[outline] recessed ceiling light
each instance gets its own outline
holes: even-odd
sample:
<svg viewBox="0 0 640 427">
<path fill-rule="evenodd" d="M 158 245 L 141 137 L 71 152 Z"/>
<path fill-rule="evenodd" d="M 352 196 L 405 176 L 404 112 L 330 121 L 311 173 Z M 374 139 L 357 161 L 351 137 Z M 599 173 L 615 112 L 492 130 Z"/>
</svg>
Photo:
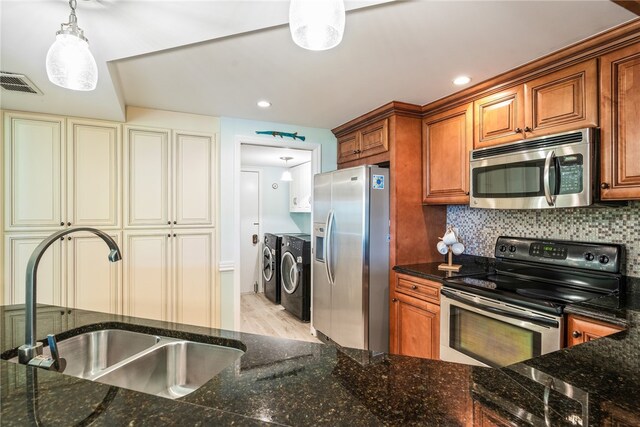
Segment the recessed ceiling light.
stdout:
<svg viewBox="0 0 640 427">
<path fill-rule="evenodd" d="M 454 79 L 453 82 L 456 85 L 463 85 L 468 84 L 471 80 L 471 78 L 467 76 L 459 76 Z"/>
<path fill-rule="evenodd" d="M 257 102 L 257 105 L 262 108 L 267 108 L 271 106 L 272 105 L 269 101 L 263 100 L 261 100 Z"/>
</svg>

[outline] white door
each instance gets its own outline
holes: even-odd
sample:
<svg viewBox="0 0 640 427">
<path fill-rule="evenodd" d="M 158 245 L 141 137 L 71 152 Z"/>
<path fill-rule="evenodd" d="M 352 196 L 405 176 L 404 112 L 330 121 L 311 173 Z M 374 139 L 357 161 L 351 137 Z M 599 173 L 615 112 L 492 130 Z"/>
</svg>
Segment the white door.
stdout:
<svg viewBox="0 0 640 427">
<path fill-rule="evenodd" d="M 4 268 L 5 276 L 5 291 L 4 304 L 25 304 L 26 274 L 27 264 L 35 248 L 47 237 L 49 233 L 25 234 L 5 234 L 4 238 L 5 244 L 5 250 L 4 254 L 5 260 Z M 37 303 L 65 306 L 66 298 L 63 294 L 62 281 L 63 246 L 67 242 L 62 240 L 52 244 L 43 255 L 38 267 L 36 297 Z"/>
<path fill-rule="evenodd" d="M 169 295 L 171 272 L 170 262 L 172 237 L 168 230 L 153 230 L 141 231 L 125 231 L 124 235 L 123 262 L 123 314 L 138 317 L 160 320 L 169 320 Z"/>
<path fill-rule="evenodd" d="M 5 218 L 6 230 L 35 230 L 60 228 L 64 224 L 63 183 L 62 177 L 64 149 L 64 119 L 53 116 L 42 116 L 7 113 L 5 117 Z"/>
<path fill-rule="evenodd" d="M 67 221 L 76 226 L 96 226 L 102 228 L 115 228 L 119 226 L 120 198 L 120 158 L 120 124 L 83 120 L 69 119 L 67 125 L 68 132 L 67 139 L 67 180 L 68 192 Z"/>
<path fill-rule="evenodd" d="M 240 289 L 242 293 L 254 292 L 254 283 L 260 284 L 260 253 L 261 241 L 259 228 L 260 220 L 259 204 L 260 196 L 260 190 L 259 185 L 260 179 L 258 171 L 241 171 L 240 190 L 240 236 L 241 240 L 240 245 Z"/>
<path fill-rule="evenodd" d="M 172 237 L 173 243 L 174 285 L 173 298 L 174 316 L 172 320 L 179 323 L 209 327 L 213 326 L 214 302 L 214 230 L 195 229 L 191 230 L 176 230 Z"/>
<path fill-rule="evenodd" d="M 121 270 L 122 262 L 113 263 L 108 261 L 109 248 L 101 238 L 91 233 L 76 233 L 70 235 L 71 239 L 66 241 L 67 249 L 67 305 L 72 308 L 119 314 L 121 310 L 119 302 L 120 298 Z M 115 240 L 117 244 L 121 245 L 120 232 L 113 232 L 108 234 Z"/>
<path fill-rule="evenodd" d="M 169 137 L 170 131 L 161 129 L 148 129 L 125 127 L 125 226 L 135 227 L 140 226 L 166 226 L 170 223 L 171 213 L 169 209 L 171 198 L 171 190 Z"/>
<path fill-rule="evenodd" d="M 216 173 L 214 155 L 214 138 L 210 135 L 175 132 L 174 139 L 175 174 L 175 204 L 172 223 L 178 226 L 214 226 L 214 178 Z"/>
</svg>

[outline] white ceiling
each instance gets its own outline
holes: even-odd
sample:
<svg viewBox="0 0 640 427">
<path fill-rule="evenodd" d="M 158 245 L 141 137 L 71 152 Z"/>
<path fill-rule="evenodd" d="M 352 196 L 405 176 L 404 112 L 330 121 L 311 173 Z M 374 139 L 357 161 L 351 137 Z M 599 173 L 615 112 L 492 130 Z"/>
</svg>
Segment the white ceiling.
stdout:
<svg viewBox="0 0 640 427">
<path fill-rule="evenodd" d="M 96 91 L 85 93 L 68 91 L 49 84 L 44 67 L 45 54 L 60 23 L 67 20 L 68 8 L 66 0 L 0 0 L 0 70 L 27 74 L 43 92 L 44 96 L 0 92 L 2 108 L 46 112 L 124 121 L 124 105 L 128 105 L 210 115 L 270 121 L 330 129 L 393 99 L 422 105 L 457 91 L 450 79 L 460 74 L 470 74 L 476 83 L 636 17 L 610 1 L 478 1 L 456 2 L 419 1 L 393 2 L 371 7 L 362 7 L 382 1 L 348 2 L 346 29 L 342 45 L 326 52 L 310 52 L 296 46 L 289 37 L 287 1 L 200 1 L 104 0 L 78 1 L 78 19 L 99 65 L 100 79 Z M 272 101 L 271 109 L 257 109 L 255 102 L 262 98 Z"/>
<path fill-rule="evenodd" d="M 245 144 L 241 144 L 241 166 L 276 167 L 284 167 L 285 163 L 280 157 L 291 157 L 291 160 L 288 160 L 286 166 L 291 167 L 311 161 L 311 151 L 279 147 L 273 147 Z"/>
</svg>

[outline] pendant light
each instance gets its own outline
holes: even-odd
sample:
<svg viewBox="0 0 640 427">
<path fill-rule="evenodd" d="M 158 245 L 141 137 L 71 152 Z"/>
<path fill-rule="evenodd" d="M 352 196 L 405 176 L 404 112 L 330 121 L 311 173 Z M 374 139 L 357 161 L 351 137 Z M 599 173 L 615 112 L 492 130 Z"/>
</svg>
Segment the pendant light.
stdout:
<svg viewBox="0 0 640 427">
<path fill-rule="evenodd" d="M 286 169 L 283 172 L 280 179 L 282 181 L 291 181 L 293 180 L 291 172 L 288 170 L 287 165 L 288 160 L 294 159 L 291 157 L 280 157 L 281 160 L 284 160 Z"/>
<path fill-rule="evenodd" d="M 88 41 L 84 36 L 83 31 L 77 24 L 77 19 L 75 11 L 77 5 L 76 0 L 69 0 L 71 11 L 68 23 L 61 24 L 61 29 L 56 34 L 56 39 L 48 51 L 46 58 L 46 69 L 49 80 L 53 83 L 64 88 L 81 91 L 90 91 L 96 88 L 98 74 L 96 62 L 88 47 Z"/>
<path fill-rule="evenodd" d="M 343 0 L 291 0 L 289 14 L 291 34 L 294 42 L 299 46 L 306 49 L 318 51 L 330 49 L 338 45 L 342 40 L 345 24 L 345 8 Z"/>
</svg>

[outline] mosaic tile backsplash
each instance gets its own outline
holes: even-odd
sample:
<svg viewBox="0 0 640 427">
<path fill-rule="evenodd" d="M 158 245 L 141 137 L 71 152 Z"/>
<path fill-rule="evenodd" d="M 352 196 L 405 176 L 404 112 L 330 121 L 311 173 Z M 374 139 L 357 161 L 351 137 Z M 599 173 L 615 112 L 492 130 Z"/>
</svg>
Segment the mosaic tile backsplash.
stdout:
<svg viewBox="0 0 640 427">
<path fill-rule="evenodd" d="M 452 205 L 447 207 L 447 223 L 456 226 L 465 246 L 465 253 L 493 258 L 496 239 L 501 235 L 509 235 L 519 237 L 544 238 L 567 240 L 624 244 L 626 248 L 626 264 L 621 271 L 629 276 L 640 277 L 640 202 L 631 202 L 629 206 L 618 208 L 586 208 L 564 209 L 518 210 L 473 209 L 468 206 Z"/>
</svg>

